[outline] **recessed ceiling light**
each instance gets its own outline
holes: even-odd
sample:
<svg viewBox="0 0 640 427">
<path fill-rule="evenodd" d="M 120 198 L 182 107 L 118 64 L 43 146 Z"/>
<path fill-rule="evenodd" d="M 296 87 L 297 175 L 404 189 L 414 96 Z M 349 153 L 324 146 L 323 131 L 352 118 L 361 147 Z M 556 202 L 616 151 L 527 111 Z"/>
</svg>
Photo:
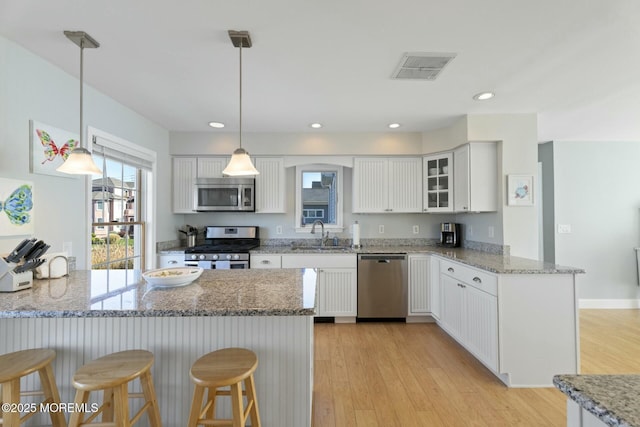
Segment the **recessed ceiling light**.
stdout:
<svg viewBox="0 0 640 427">
<path fill-rule="evenodd" d="M 222 123 L 218 122 L 209 122 L 209 126 L 213 128 L 223 128 L 226 126 Z"/>
<path fill-rule="evenodd" d="M 399 128 L 401 125 L 398 123 L 392 123 L 388 125 L 389 128 L 394 129 Z"/>
<path fill-rule="evenodd" d="M 309 127 L 316 129 L 322 128 L 324 126 L 320 123 L 313 123 L 309 125 L 311 126 Z"/>
<path fill-rule="evenodd" d="M 481 101 L 490 99 L 494 97 L 496 95 L 492 92 L 482 92 L 473 96 L 473 99 Z"/>
</svg>

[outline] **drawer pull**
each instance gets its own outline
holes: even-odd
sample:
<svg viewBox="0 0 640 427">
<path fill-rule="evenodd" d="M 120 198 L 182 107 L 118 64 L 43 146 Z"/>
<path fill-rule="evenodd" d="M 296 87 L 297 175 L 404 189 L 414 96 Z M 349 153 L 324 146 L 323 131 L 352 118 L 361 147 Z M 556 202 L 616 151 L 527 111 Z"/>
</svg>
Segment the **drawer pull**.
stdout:
<svg viewBox="0 0 640 427">
<path fill-rule="evenodd" d="M 455 270 L 451 267 L 450 266 L 447 270 L 448 272 L 453 273 L 454 271 Z"/>
<path fill-rule="evenodd" d="M 482 280 L 478 277 L 477 276 L 473 278 L 473 281 L 477 283 L 482 283 Z"/>
<path fill-rule="evenodd" d="M 167 262 L 169 263 L 167 264 L 176 264 L 179 262 L 175 260 L 171 260 Z"/>
<path fill-rule="evenodd" d="M 262 259 L 261 264 L 268 264 L 271 262 L 268 260 L 263 260 Z"/>
</svg>

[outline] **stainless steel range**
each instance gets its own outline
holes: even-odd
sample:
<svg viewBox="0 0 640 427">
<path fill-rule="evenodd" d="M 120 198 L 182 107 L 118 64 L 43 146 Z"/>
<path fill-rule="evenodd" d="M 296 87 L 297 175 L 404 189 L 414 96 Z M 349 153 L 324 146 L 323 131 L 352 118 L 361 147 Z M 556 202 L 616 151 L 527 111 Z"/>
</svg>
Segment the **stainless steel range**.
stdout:
<svg viewBox="0 0 640 427">
<path fill-rule="evenodd" d="M 205 228 L 205 244 L 192 247 L 185 249 L 185 266 L 198 266 L 207 269 L 248 269 L 250 260 L 250 250 L 260 245 L 259 234 L 259 227 L 255 226 L 233 226 L 229 227 L 219 226 L 209 226 Z"/>
</svg>

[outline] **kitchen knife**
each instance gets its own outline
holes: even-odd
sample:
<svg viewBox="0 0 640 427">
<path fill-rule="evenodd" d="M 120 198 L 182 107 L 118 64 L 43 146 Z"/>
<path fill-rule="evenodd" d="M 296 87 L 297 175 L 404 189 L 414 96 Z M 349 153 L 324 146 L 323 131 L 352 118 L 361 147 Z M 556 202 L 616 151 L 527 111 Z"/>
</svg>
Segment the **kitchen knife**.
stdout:
<svg viewBox="0 0 640 427">
<path fill-rule="evenodd" d="M 36 259 L 38 258 L 46 252 L 50 247 L 50 245 L 44 244 L 46 245 L 40 247 L 36 249 L 31 253 L 30 254 L 29 259 Z"/>
<path fill-rule="evenodd" d="M 15 256 L 12 257 L 13 262 L 19 262 L 22 257 L 28 252 L 29 252 L 35 243 L 37 239 L 33 238 L 26 243 Z"/>
<path fill-rule="evenodd" d="M 17 254 L 21 251 L 22 248 L 30 242 L 30 239 L 25 239 L 17 245 L 14 249 L 5 259 L 8 262 L 17 262 L 20 258 L 16 258 Z"/>
<path fill-rule="evenodd" d="M 24 259 L 27 260 L 33 259 L 36 252 L 46 245 L 45 241 L 39 240 L 32 246 L 32 248 L 24 255 Z"/>
</svg>

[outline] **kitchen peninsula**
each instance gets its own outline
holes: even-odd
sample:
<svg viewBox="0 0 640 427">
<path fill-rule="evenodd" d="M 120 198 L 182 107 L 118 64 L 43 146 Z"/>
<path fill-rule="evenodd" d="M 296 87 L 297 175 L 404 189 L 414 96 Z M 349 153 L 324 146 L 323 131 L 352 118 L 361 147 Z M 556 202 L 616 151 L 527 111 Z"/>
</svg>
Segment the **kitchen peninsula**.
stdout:
<svg viewBox="0 0 640 427">
<path fill-rule="evenodd" d="M 155 354 L 153 373 L 163 424 L 169 427 L 182 427 L 187 420 L 192 391 L 189 375 L 189 367 L 201 355 L 219 348 L 244 347 L 255 351 L 260 359 L 255 378 L 263 425 L 310 426 L 313 380 L 313 316 L 315 312 L 316 274 L 312 269 L 290 269 L 286 270 L 234 270 L 220 271 L 206 270 L 199 279 L 187 286 L 162 289 L 149 287 L 137 271 L 75 271 L 67 278 L 35 281 L 32 289 L 2 295 L 0 299 L 0 354 L 32 347 L 49 347 L 57 351 L 54 369 L 62 400 L 72 401 L 74 391 L 71 385 L 71 378 L 76 369 L 88 361 L 111 352 L 136 348 L 148 349 Z M 132 401 L 132 409 L 137 411 L 136 402 Z M 228 412 L 226 401 L 221 409 Z"/>
</svg>

